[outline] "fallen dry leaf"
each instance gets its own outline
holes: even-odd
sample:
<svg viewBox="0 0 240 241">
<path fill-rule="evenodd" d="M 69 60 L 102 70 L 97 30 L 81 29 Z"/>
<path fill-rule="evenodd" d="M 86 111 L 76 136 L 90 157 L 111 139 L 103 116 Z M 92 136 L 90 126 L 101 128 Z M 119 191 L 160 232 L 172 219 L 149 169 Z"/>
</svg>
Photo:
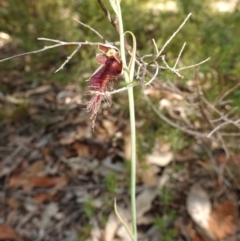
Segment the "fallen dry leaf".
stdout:
<svg viewBox="0 0 240 241">
<path fill-rule="evenodd" d="M 33 199 L 34 201 L 40 204 L 46 202 L 44 201 L 48 201 L 51 197 L 52 196 L 48 193 L 40 193 L 35 195 L 34 194 Z"/>
<path fill-rule="evenodd" d="M 218 240 L 221 240 L 226 238 L 234 234 L 237 230 L 238 226 L 238 222 L 237 211 L 236 206 L 233 201 L 225 201 L 225 202 L 218 205 L 214 208 L 209 221 L 209 226 L 210 230 L 214 233 Z"/>
<path fill-rule="evenodd" d="M 125 227 L 123 226 L 121 226 L 117 231 L 117 236 L 121 238 L 119 239 L 122 241 L 130 241 L 132 240 Z M 131 230 L 131 224 L 129 223 L 127 223 L 129 230 Z"/>
<path fill-rule="evenodd" d="M 194 184 L 190 189 L 189 193 L 187 197 L 187 210 L 193 221 L 194 221 L 197 226 L 197 230 L 200 235 L 207 240 L 216 240 L 214 233 L 210 230 L 209 225 L 209 221 L 211 210 L 211 206 L 210 199 L 207 193 L 199 184 Z"/>
<path fill-rule="evenodd" d="M 26 185 L 27 185 L 27 179 L 22 176 L 24 175 L 19 174 L 15 174 L 11 176 L 9 180 L 8 186 L 11 187 L 22 187 Z"/>
<path fill-rule="evenodd" d="M 90 221 L 90 225 L 92 225 L 92 229 L 90 234 L 91 240 L 92 241 L 100 241 L 102 240 L 101 233 L 101 228 L 99 226 L 98 220 L 96 218 L 92 218 Z"/>
<path fill-rule="evenodd" d="M 86 128 L 80 127 L 70 132 L 63 132 L 61 137 L 59 141 L 61 145 L 69 145 L 73 143 L 78 140 L 82 140 L 80 139 L 88 137 L 91 132 L 89 128 L 90 127 L 84 127 Z M 73 124 L 72 122 L 71 124 Z"/>
<path fill-rule="evenodd" d="M 190 226 L 190 225 L 186 226 L 183 226 L 182 229 L 184 228 L 184 230 L 188 235 L 191 239 L 193 241 L 206 241 L 206 240 L 199 236 L 195 229 L 191 226 L 193 225 Z"/>
<path fill-rule="evenodd" d="M 197 230 L 202 237 L 208 240 L 220 241 L 232 235 L 237 231 L 238 225 L 237 208 L 233 201 L 226 201 L 218 205 L 214 208 L 211 213 L 211 205 L 210 200 L 207 193 L 198 185 L 191 186 L 191 188 L 187 198 L 187 209 L 189 214 L 197 226 Z"/>
<path fill-rule="evenodd" d="M 55 186 L 58 188 L 60 187 L 64 187 L 68 182 L 68 178 L 65 176 L 58 177 L 54 177 L 38 176 L 24 177 L 21 175 L 15 175 L 11 177 L 9 181 L 9 186 L 12 187 L 21 187 L 25 190 L 30 190 L 35 187 L 39 187 L 46 188 L 50 187 Z"/>
<path fill-rule="evenodd" d="M 108 135 L 109 136 L 111 136 L 115 134 L 116 132 L 116 126 L 114 122 L 110 120 L 106 119 L 103 119 L 102 122 L 103 127 L 105 128 Z"/>
<path fill-rule="evenodd" d="M 50 202 L 52 203 L 47 204 L 45 209 L 43 213 L 42 214 L 42 215 L 39 225 L 42 230 L 45 230 L 48 225 L 49 225 L 50 219 L 56 215 L 58 213 L 59 209 L 59 204 L 54 202 Z"/>
<path fill-rule="evenodd" d="M 158 181 L 157 177 L 157 173 L 159 170 L 157 166 L 147 164 L 142 167 L 138 167 L 137 170 L 137 175 L 140 180 L 146 185 L 149 186 L 153 186 L 157 185 Z"/>
<path fill-rule="evenodd" d="M 151 154 L 147 155 L 146 158 L 147 163 L 152 164 L 163 167 L 168 165 L 173 159 L 173 154 L 169 145 L 165 144 L 162 144 L 157 138 L 156 140 Z"/>
<path fill-rule="evenodd" d="M 158 188 L 154 187 L 147 187 L 137 196 L 136 201 L 137 218 L 140 217 L 142 217 L 146 212 L 150 210 L 152 201 L 153 201 L 156 196 L 157 196 L 158 192 Z"/>
<path fill-rule="evenodd" d="M 198 185 L 194 185 L 191 187 L 187 197 L 187 201 L 186 206 L 187 204 L 187 210 L 189 214 L 195 223 L 202 228 L 206 229 L 210 229 L 208 223 L 211 211 L 211 206 L 210 199 L 208 195 L 204 189 L 203 189 L 197 184 Z"/>
<path fill-rule="evenodd" d="M 14 210 L 19 208 L 20 207 L 20 203 L 16 198 L 15 196 L 11 196 L 7 199 L 7 203 L 10 208 Z"/>
<path fill-rule="evenodd" d="M 2 241 L 9 240 L 17 240 L 18 238 L 18 237 L 14 229 L 10 226 L 6 224 L 0 224 L 0 240 L 4 240 Z"/>
<path fill-rule="evenodd" d="M 82 143 L 75 142 L 73 145 L 73 149 L 76 151 L 78 156 L 80 157 L 89 156 L 90 154 L 89 145 Z"/>
<path fill-rule="evenodd" d="M 29 146 L 32 141 L 34 137 L 32 136 L 28 137 L 30 136 L 23 136 L 11 135 L 9 138 L 9 146 L 17 146 L 22 145 Z"/>
<path fill-rule="evenodd" d="M 168 165 L 172 160 L 173 158 L 173 153 L 171 152 L 167 152 L 169 153 L 156 153 L 148 155 L 146 157 L 147 162 L 149 163 L 163 167 Z"/>
<path fill-rule="evenodd" d="M 39 187 L 46 188 L 51 187 L 63 182 L 65 183 L 65 177 L 47 177 L 33 176 L 35 177 L 30 177 L 29 180 L 31 186 L 35 187 Z"/>
</svg>

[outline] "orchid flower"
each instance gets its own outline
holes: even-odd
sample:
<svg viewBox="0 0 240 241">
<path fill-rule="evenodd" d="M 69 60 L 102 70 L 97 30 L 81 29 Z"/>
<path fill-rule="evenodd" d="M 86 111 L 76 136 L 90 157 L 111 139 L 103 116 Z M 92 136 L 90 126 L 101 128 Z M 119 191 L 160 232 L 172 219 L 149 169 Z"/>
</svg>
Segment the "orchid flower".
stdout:
<svg viewBox="0 0 240 241">
<path fill-rule="evenodd" d="M 87 104 L 87 110 L 92 112 L 91 118 L 92 122 L 92 128 L 94 128 L 96 116 L 100 106 L 102 100 L 106 100 L 109 104 L 110 107 L 111 103 L 111 98 L 109 95 L 105 95 L 96 92 L 102 92 L 109 91 L 112 87 L 117 78 L 122 72 L 122 62 L 120 56 L 119 50 L 115 47 L 111 45 L 107 44 L 102 44 L 97 47 L 102 53 L 96 55 L 96 59 L 97 63 L 101 65 L 94 73 L 89 79 L 90 83 L 89 88 L 94 91 L 96 91 L 93 96 L 91 100 Z"/>
</svg>

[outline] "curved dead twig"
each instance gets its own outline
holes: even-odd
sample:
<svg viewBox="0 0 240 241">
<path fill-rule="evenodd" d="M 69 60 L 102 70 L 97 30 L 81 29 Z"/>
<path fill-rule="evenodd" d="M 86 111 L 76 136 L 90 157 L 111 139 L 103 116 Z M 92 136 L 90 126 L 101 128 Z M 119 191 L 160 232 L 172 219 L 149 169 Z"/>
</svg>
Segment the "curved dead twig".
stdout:
<svg viewBox="0 0 240 241">
<path fill-rule="evenodd" d="M 202 99 L 206 104 L 206 105 L 210 108 L 216 113 L 227 123 L 235 125 L 235 128 L 236 126 L 239 130 L 240 128 L 240 126 L 235 122 L 237 121 L 233 121 L 230 119 L 215 107 L 213 106 L 215 105 L 213 105 L 207 101 L 207 99 L 203 96 L 202 95 Z"/>
<path fill-rule="evenodd" d="M 143 95 L 145 99 L 154 112 L 164 121 L 171 126 L 182 131 L 183 132 L 192 136 L 198 137 L 201 138 L 207 138 L 207 133 L 203 133 L 192 130 L 184 127 L 177 124 L 171 120 L 169 119 L 158 110 L 147 95 L 143 93 Z"/>
<path fill-rule="evenodd" d="M 224 98 L 239 87 L 240 87 L 240 83 L 238 83 L 238 84 L 226 91 L 225 92 L 224 94 L 220 96 L 220 98 L 215 102 L 220 103 L 221 103 Z"/>
<path fill-rule="evenodd" d="M 236 126 L 237 124 L 239 129 L 240 127 L 240 125 L 238 125 L 240 122 L 240 120 L 238 120 L 234 122 L 232 121 L 225 122 L 220 124 L 216 127 L 209 133 L 207 137 L 209 138 L 210 137 L 217 131 L 223 127 L 224 126 L 231 124 L 235 125 Z"/>
<path fill-rule="evenodd" d="M 197 73 L 195 73 L 195 78 L 197 82 L 197 86 L 196 87 L 199 100 L 199 104 L 200 112 L 201 112 L 203 117 L 208 124 L 211 129 L 215 129 L 215 127 L 213 123 L 211 122 L 209 117 L 206 111 L 206 108 L 204 108 L 202 99 L 203 97 L 203 95 L 200 89 L 200 84 L 198 78 Z M 230 155 L 230 153 L 224 140 L 222 136 L 218 131 L 216 134 L 218 140 L 225 152 L 227 157 L 231 156 Z M 207 136 L 208 138 L 211 136 Z"/>
<path fill-rule="evenodd" d="M 155 60 L 154 62 L 156 65 L 156 69 L 155 73 L 151 79 L 146 83 L 145 84 L 146 86 L 151 85 L 151 84 L 155 79 L 157 76 L 159 72 L 159 69 L 157 64 Z"/>
</svg>

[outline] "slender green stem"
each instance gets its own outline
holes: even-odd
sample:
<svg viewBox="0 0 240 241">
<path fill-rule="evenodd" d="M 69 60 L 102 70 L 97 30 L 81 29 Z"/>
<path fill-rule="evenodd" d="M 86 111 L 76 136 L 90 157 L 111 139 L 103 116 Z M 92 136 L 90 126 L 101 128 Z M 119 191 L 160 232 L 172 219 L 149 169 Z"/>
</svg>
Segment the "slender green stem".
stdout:
<svg viewBox="0 0 240 241">
<path fill-rule="evenodd" d="M 130 119 L 131 144 L 131 198 L 132 220 L 132 229 L 134 240 L 135 241 L 137 241 L 137 230 L 136 209 L 136 134 L 135 117 L 135 113 L 134 96 L 133 87 L 129 87 L 128 90 L 129 107 Z M 119 25 L 120 43 L 120 47 L 121 57 L 123 64 L 124 67 L 127 67 L 126 61 L 126 57 L 124 41 L 124 32 L 120 2 L 121 1 L 117 0 L 117 8 Z M 124 77 L 127 84 L 131 83 L 133 80 L 134 70 L 132 72 L 130 69 L 130 74 L 125 71 L 124 72 Z M 133 67 L 134 68 L 134 64 Z"/>
<path fill-rule="evenodd" d="M 133 235 L 135 239 L 135 241 L 137 240 L 137 229 L 136 210 L 136 134 L 135 119 L 135 115 L 134 96 L 133 89 L 132 87 L 128 89 L 129 104 L 130 120 L 131 141 L 131 152 L 132 150 L 131 157 L 131 201 L 132 215 Z"/>
</svg>

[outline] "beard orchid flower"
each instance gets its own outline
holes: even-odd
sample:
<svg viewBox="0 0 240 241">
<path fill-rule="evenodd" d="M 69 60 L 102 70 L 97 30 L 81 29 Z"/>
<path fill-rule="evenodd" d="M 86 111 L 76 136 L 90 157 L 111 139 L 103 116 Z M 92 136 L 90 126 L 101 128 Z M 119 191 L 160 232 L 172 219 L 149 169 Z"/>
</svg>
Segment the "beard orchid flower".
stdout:
<svg viewBox="0 0 240 241">
<path fill-rule="evenodd" d="M 91 100 L 87 104 L 87 110 L 92 112 L 91 118 L 92 122 L 92 128 L 94 128 L 95 120 L 102 100 L 106 100 L 111 106 L 111 96 L 103 94 L 105 91 L 109 91 L 113 85 L 116 81 L 118 76 L 122 73 L 122 62 L 120 56 L 119 50 L 115 47 L 111 45 L 107 44 L 102 44 L 97 46 L 102 53 L 96 55 L 96 59 L 97 63 L 101 65 L 89 79 L 90 82 L 89 87 L 92 91 L 96 91 L 93 96 Z"/>
</svg>

